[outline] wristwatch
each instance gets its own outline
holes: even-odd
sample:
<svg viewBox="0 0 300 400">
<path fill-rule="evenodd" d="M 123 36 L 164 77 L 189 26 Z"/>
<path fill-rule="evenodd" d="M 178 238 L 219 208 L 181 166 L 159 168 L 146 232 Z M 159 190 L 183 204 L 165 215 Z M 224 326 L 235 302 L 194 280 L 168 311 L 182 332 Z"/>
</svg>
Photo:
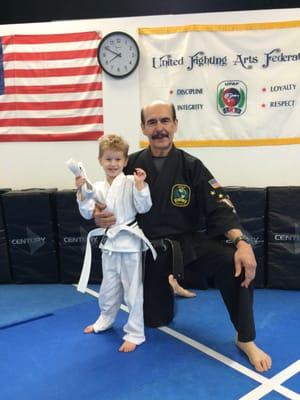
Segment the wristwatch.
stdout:
<svg viewBox="0 0 300 400">
<path fill-rule="evenodd" d="M 237 245 L 240 241 L 244 241 L 249 244 L 251 244 L 250 238 L 247 236 L 243 234 L 240 235 L 233 240 L 232 242 L 236 247 Z"/>
</svg>

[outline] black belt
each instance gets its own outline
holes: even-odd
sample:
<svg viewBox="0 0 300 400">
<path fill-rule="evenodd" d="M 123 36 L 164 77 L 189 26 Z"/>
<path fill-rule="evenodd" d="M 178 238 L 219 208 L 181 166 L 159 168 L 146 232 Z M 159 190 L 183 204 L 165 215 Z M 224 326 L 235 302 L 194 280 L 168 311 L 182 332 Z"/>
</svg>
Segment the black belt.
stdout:
<svg viewBox="0 0 300 400">
<path fill-rule="evenodd" d="M 162 238 L 164 239 L 159 239 L 151 240 L 153 247 L 157 250 L 161 249 L 162 251 L 166 252 L 168 248 L 168 243 L 170 247 L 172 252 L 172 272 L 175 278 L 178 279 L 183 279 L 184 275 L 184 269 L 182 251 L 180 244 L 180 242 L 172 239 L 166 238 Z"/>
</svg>

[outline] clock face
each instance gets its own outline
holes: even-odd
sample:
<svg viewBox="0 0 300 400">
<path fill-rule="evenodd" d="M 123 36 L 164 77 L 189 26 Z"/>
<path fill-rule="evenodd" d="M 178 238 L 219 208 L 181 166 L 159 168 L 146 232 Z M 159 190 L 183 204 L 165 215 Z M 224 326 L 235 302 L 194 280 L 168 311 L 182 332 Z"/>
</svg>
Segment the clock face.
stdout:
<svg viewBox="0 0 300 400">
<path fill-rule="evenodd" d="M 124 78 L 133 72 L 136 68 L 139 62 L 140 55 L 138 46 L 135 40 L 129 35 L 123 32 L 112 32 L 104 37 L 101 41 L 98 48 L 98 60 L 100 65 L 105 72 L 111 76 L 119 78 Z"/>
</svg>

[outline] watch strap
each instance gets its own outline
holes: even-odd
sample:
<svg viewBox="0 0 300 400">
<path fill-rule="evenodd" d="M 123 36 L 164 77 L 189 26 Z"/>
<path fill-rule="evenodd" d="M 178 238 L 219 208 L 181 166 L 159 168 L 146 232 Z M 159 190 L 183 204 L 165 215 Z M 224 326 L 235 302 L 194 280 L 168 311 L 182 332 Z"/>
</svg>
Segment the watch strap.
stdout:
<svg viewBox="0 0 300 400">
<path fill-rule="evenodd" d="M 238 246 L 237 245 L 240 241 L 244 241 L 249 244 L 250 244 L 250 240 L 249 239 L 246 235 L 242 234 L 238 236 L 233 240 L 233 242 L 234 246 Z"/>
</svg>

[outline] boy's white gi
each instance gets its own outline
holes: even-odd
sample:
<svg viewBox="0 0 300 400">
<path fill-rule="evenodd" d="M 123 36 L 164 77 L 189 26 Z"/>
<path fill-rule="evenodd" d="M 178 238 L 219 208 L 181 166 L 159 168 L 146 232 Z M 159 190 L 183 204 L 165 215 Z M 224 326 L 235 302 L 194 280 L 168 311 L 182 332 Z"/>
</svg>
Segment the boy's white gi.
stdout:
<svg viewBox="0 0 300 400">
<path fill-rule="evenodd" d="M 120 173 L 113 181 L 111 185 L 105 180 L 94 183 L 92 191 L 84 193 L 84 200 L 81 200 L 81 196 L 77 196 L 80 214 L 87 219 L 92 219 L 96 200 L 107 205 L 106 211 L 113 212 L 116 218 L 116 223 L 107 230 L 101 228 L 95 229 L 88 234 L 87 245 L 84 263 L 79 283 L 78 290 L 84 292 L 87 286 L 90 272 L 91 256 L 90 237 L 104 234 L 105 240 L 102 240 L 99 246 L 102 250 L 102 262 L 103 278 L 100 288 L 99 296 L 100 316 L 93 326 L 95 332 L 106 330 L 113 324 L 123 299 L 129 310 L 129 317 L 124 329 L 125 333 L 124 340 L 137 344 L 140 344 L 145 341 L 143 315 L 142 255 L 141 251 L 150 248 L 155 259 L 157 254 L 137 224 L 135 217 L 137 213 L 146 213 L 151 208 L 152 204 L 149 188 L 147 184 L 141 191 L 136 189 L 133 176 Z"/>
</svg>

